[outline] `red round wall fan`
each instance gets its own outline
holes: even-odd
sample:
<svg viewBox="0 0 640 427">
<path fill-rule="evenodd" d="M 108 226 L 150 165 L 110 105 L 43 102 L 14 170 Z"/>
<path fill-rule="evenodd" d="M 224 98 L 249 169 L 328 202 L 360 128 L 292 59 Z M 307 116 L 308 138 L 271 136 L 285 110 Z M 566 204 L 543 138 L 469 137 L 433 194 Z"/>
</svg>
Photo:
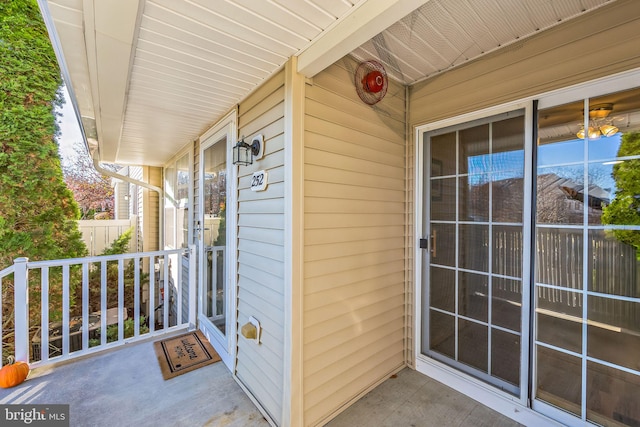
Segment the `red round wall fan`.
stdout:
<svg viewBox="0 0 640 427">
<path fill-rule="evenodd" d="M 362 101 L 369 105 L 373 105 L 383 99 L 386 94 L 388 85 L 388 77 L 383 65 L 376 61 L 370 60 L 359 64 L 355 72 L 355 84 L 358 95 Z"/>
</svg>

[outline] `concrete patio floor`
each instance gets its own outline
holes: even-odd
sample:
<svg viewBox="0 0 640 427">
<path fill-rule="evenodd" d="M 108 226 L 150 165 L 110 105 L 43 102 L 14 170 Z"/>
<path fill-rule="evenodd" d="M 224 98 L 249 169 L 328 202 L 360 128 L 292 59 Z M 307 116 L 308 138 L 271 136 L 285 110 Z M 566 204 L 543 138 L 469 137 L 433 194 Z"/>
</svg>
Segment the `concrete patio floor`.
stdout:
<svg viewBox="0 0 640 427">
<path fill-rule="evenodd" d="M 224 364 L 220 361 L 164 382 L 153 350 L 152 341 L 129 345 L 98 355 L 53 366 L 34 369 L 25 383 L 10 389 L 0 389 L 0 404 L 70 404 L 70 423 L 71 427 L 105 426 L 114 427 L 127 426 L 202 426 L 261 427 L 270 425 L 236 382 Z M 369 393 L 328 424 L 329 427 L 424 426 L 483 426 L 504 427 L 518 424 L 444 385 L 410 369 L 404 369 Z"/>
<path fill-rule="evenodd" d="M 437 381 L 406 367 L 396 375 L 390 378 L 370 392 L 325 426 L 328 427 L 352 427 L 356 426 L 397 427 L 453 427 L 466 426 L 507 427 L 521 425 L 516 422 Z"/>
<path fill-rule="evenodd" d="M 147 426 L 151 427 L 174 426 L 204 426 L 261 427 L 270 425 L 236 382 L 227 368 L 221 361 L 164 381 L 151 341 L 128 345 L 98 355 L 53 366 L 34 369 L 24 383 L 13 388 L 0 390 L 0 404 L 70 404 L 70 427 L 106 426 L 111 427 Z"/>
</svg>

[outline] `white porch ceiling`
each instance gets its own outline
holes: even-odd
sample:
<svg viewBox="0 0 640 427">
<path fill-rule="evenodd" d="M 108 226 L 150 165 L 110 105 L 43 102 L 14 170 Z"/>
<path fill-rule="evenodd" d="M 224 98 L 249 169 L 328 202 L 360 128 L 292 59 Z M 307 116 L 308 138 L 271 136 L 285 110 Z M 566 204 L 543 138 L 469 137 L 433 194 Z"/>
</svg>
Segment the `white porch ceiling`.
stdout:
<svg viewBox="0 0 640 427">
<path fill-rule="evenodd" d="M 406 84 L 410 84 L 461 64 L 615 0 L 180 0 L 38 0 L 57 43 L 69 84 L 89 139 L 98 141 L 100 160 L 124 164 L 162 165 L 187 143 L 194 140 L 295 55 L 299 55 L 299 70 L 309 77 L 349 52 L 361 59 L 377 59 L 383 62 L 392 77 Z"/>
<path fill-rule="evenodd" d="M 410 85 L 460 65 L 562 23 L 570 19 L 600 7 L 616 0 L 431 0 L 384 31 L 366 42 L 352 52 L 353 56 L 360 60 L 375 59 L 382 63 L 390 76 L 406 85 Z"/>
</svg>

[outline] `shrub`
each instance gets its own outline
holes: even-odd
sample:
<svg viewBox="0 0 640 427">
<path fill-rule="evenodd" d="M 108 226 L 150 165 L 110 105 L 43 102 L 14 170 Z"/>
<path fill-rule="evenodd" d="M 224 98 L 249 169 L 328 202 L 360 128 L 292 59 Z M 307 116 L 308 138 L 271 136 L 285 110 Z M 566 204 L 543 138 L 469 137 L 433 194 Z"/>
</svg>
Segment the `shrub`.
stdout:
<svg viewBox="0 0 640 427">
<path fill-rule="evenodd" d="M 112 324 L 107 327 L 106 334 L 106 343 L 117 341 L 119 328 L 118 329 L 118 324 Z M 128 338 L 134 336 L 135 330 L 135 321 L 133 318 L 129 318 L 124 321 L 124 338 Z M 144 334 L 149 332 L 149 328 L 146 324 L 146 320 L 145 316 L 140 316 L 139 322 L 140 326 L 139 333 Z M 100 345 L 101 341 L 101 331 L 98 329 L 97 337 L 89 340 L 89 347 L 94 347 Z"/>
</svg>

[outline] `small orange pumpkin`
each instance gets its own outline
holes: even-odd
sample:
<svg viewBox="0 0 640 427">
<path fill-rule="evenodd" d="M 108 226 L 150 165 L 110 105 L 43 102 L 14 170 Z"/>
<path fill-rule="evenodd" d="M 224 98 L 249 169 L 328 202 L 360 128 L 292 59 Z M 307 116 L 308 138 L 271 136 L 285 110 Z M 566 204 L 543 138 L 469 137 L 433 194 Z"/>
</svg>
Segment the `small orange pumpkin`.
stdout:
<svg viewBox="0 0 640 427">
<path fill-rule="evenodd" d="M 5 388 L 13 387 L 22 383 L 26 378 L 30 369 L 28 363 L 20 361 L 16 362 L 13 356 L 8 356 L 8 364 L 4 366 L 0 370 L 0 387 Z"/>
</svg>

